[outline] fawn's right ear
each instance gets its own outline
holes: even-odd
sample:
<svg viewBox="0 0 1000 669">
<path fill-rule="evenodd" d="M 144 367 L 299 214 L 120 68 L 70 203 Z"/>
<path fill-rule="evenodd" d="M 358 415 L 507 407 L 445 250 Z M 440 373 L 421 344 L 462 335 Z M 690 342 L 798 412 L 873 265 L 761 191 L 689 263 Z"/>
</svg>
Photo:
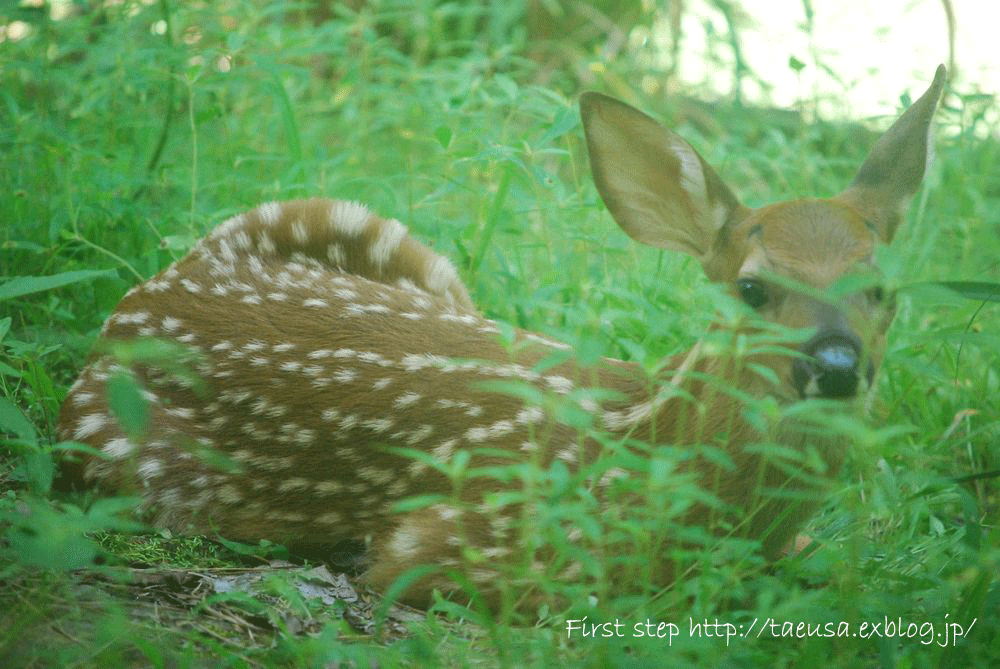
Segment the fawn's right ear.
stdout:
<svg viewBox="0 0 1000 669">
<path fill-rule="evenodd" d="M 720 233 L 736 212 L 744 209 L 723 181 L 686 141 L 633 107 L 599 93 L 587 92 L 580 97 L 580 107 L 594 181 L 601 196 L 618 225 L 634 240 L 653 246 L 684 252 L 703 260 L 711 253 Z"/>
</svg>

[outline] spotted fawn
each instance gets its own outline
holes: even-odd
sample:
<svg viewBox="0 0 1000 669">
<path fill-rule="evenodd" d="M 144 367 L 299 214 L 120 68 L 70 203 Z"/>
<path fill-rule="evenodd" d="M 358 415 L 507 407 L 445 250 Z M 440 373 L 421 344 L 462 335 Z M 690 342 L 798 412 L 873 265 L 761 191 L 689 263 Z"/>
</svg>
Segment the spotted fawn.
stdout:
<svg viewBox="0 0 1000 669">
<path fill-rule="evenodd" d="M 379 217 L 358 203 L 320 199 L 265 204 L 220 224 L 179 261 L 127 293 L 103 326 L 100 344 L 63 403 L 58 436 L 90 445 L 100 453 L 82 462 L 84 479 L 104 490 L 136 493 L 151 524 L 180 533 L 217 533 L 230 538 L 315 543 L 347 539 L 365 543 L 366 583 L 383 590 L 418 564 L 440 567 L 412 580 L 403 599 L 426 605 L 434 588 L 454 595 L 456 572 L 489 596 L 508 563 L 525 559 L 524 516 L 532 512 L 523 496 L 505 504 L 501 492 L 523 488 L 515 479 L 469 475 L 459 488 L 444 472 L 459 454 L 468 453 L 468 472 L 525 461 L 579 471 L 618 443 L 640 455 L 656 448 L 691 449 L 676 465 L 720 503 L 693 503 L 683 514 L 684 524 L 704 524 L 722 508 L 730 531 L 759 541 L 764 555 L 777 556 L 819 504 L 821 483 L 835 477 L 847 450 L 847 438 L 815 433 L 788 416 L 766 430 L 746 417 L 746 398 L 773 398 L 782 406 L 817 397 L 855 412 L 878 369 L 893 299 L 874 284 L 830 298 L 828 289 L 844 276 L 874 271 L 876 245 L 890 242 L 926 170 L 930 126 L 946 76 L 940 66 L 930 87 L 881 137 L 845 192 L 828 199 L 798 199 L 753 209 L 742 205 L 723 181 L 687 142 L 636 109 L 599 93 L 584 93 L 579 104 L 596 187 L 617 225 L 638 242 L 691 255 L 699 260 L 707 277 L 747 305 L 748 317 L 730 321 L 733 339 L 778 326 L 806 335 L 739 356 L 700 344 L 649 371 L 633 362 L 605 359 L 583 366 L 564 343 L 499 325 L 478 313 L 452 264 L 410 236 L 399 221 Z M 141 400 L 138 419 L 125 417 L 112 397 L 123 382 Z M 629 471 L 609 470 L 589 482 L 598 501 Z M 561 420 L 560 403 L 573 403 L 591 418 L 587 429 Z M 655 569 L 663 586 L 676 576 L 667 556 Z M 789 454 L 787 461 L 754 446 L 765 440 Z M 140 354 L 135 342 L 168 345 L 157 354 Z M 528 556 L 529 568 L 544 569 L 544 549 Z M 428 503 L 399 507 L 401 500 L 422 495 Z M 725 457 L 705 457 L 704 444 L 719 448 Z M 572 580 L 580 570 L 569 564 L 558 576 Z"/>
</svg>

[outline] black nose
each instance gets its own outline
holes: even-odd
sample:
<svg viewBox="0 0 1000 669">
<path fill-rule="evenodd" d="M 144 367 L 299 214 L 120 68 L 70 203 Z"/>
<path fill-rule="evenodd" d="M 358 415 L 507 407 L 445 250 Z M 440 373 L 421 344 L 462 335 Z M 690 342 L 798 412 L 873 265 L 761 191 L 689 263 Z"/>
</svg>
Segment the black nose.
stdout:
<svg viewBox="0 0 1000 669">
<path fill-rule="evenodd" d="M 860 344 L 857 338 L 846 332 L 825 332 L 815 336 L 803 346 L 802 352 L 806 357 L 796 359 L 793 364 L 793 382 L 800 397 L 849 398 L 856 394 L 859 380 Z"/>
</svg>

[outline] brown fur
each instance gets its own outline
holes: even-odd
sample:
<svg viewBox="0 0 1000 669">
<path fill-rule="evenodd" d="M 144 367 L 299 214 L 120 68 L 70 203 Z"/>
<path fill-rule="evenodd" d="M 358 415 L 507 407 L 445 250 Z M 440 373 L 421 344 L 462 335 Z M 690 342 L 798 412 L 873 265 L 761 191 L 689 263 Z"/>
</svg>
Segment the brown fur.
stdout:
<svg viewBox="0 0 1000 669">
<path fill-rule="evenodd" d="M 700 347 L 664 363 L 662 373 L 651 379 L 637 365 L 611 360 L 580 367 L 563 345 L 526 333 L 504 346 L 497 325 L 478 314 L 450 264 L 409 236 L 398 222 L 378 218 L 356 204 L 315 199 L 265 205 L 220 225 L 180 261 L 125 295 L 102 331 L 105 347 L 82 372 L 61 409 L 60 438 L 88 442 L 106 455 L 86 462 L 86 478 L 104 488 L 135 491 L 153 524 L 181 532 L 298 542 L 353 538 L 370 542 L 369 583 L 384 589 L 408 568 L 425 563 L 461 570 L 488 594 L 505 561 L 521 559 L 518 504 L 503 506 L 490 496 L 505 486 L 492 478 L 470 478 L 455 501 L 454 482 L 438 470 L 462 450 L 470 451 L 474 468 L 528 460 L 545 467 L 558 460 L 573 469 L 594 461 L 607 441 L 722 447 L 735 466 L 721 467 L 701 455 L 684 460 L 680 469 L 736 513 L 696 506 L 685 513 L 685 523 L 716 526 L 721 515 L 731 532 L 760 540 L 767 555 L 776 556 L 812 511 L 845 456 L 841 438 L 816 436 L 794 421 L 779 421 L 765 435 L 745 420 L 743 395 L 792 402 L 803 396 L 836 396 L 849 408 L 878 365 L 892 308 L 871 293 L 845 296 L 835 303 L 821 296 L 840 276 L 872 267 L 875 244 L 890 241 L 906 203 L 918 186 L 927 152 L 927 131 L 944 79 L 940 70 L 933 84 L 877 146 L 852 187 L 836 198 L 795 200 L 754 210 L 744 207 L 688 144 L 629 106 L 597 94 L 585 94 L 581 106 L 597 186 L 619 225 L 637 240 L 698 256 L 708 276 L 740 296 L 747 280 L 766 291 L 758 315 L 732 331 L 732 341 L 766 330 L 762 321 L 816 332 L 813 363 L 794 362 L 793 344 L 740 357 Z M 104 386 L 116 374 L 132 378 L 145 393 L 149 414 L 145 426 L 125 428 L 109 407 Z M 107 346 L 144 338 L 171 341 L 190 353 L 125 357 Z M 433 588 L 454 589 L 446 574 L 413 583 L 406 599 L 426 604 Z M 592 415 L 591 431 L 558 422 L 557 410 L 571 404 Z M 793 454 L 786 462 L 762 458 L 746 445 L 763 441 L 775 442 Z M 441 495 L 443 502 L 397 514 L 392 505 L 411 495 Z M 665 555 L 655 569 L 664 584 L 674 576 L 671 562 Z M 496 381 L 534 388 L 533 395 L 501 392 Z M 614 389 L 613 396 L 587 401 L 586 389 Z M 427 454 L 423 460 L 387 447 L 411 449 Z M 796 291 L 775 276 L 807 286 Z M 909 156 L 897 166 L 886 156 Z M 595 482 L 599 492 L 615 478 Z M 470 562 L 470 546 L 483 558 Z"/>
</svg>

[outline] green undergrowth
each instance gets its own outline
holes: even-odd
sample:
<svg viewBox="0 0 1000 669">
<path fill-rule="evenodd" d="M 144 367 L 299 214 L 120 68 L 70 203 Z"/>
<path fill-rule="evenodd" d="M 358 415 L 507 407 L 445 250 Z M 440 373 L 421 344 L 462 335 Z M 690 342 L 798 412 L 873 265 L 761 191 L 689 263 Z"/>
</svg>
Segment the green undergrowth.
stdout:
<svg viewBox="0 0 1000 669">
<path fill-rule="evenodd" d="M 686 529 L 688 573 L 672 589 L 657 588 L 651 568 L 662 549 L 653 538 L 702 492 L 677 477 L 673 451 L 655 448 L 646 459 L 613 444 L 591 473 L 560 468 L 480 472 L 484 476 L 532 477 L 530 529 L 539 549 L 554 552 L 551 571 L 514 568 L 506 598 L 516 601 L 521 581 L 554 597 L 530 619 L 444 602 L 395 630 L 386 609 L 372 608 L 375 627 L 360 634 L 340 607 L 301 603 L 280 574 L 265 595 L 231 595 L 169 617 L 130 590 L 94 586 L 93 572 L 116 583 L 116 569 L 154 565 L 196 571 L 272 561 L 273 550 L 133 532 L 141 527 L 125 514 L 133 500 L 53 492 L 58 408 L 106 318 L 126 290 L 179 258 L 213 225 L 260 202 L 310 196 L 349 198 L 403 222 L 420 239 L 454 260 L 478 307 L 491 318 L 567 341 L 583 361 L 622 356 L 653 370 L 664 356 L 686 350 L 712 322 L 721 298 L 692 259 L 636 245 L 616 228 L 592 186 L 575 102 L 582 89 L 607 90 L 679 129 L 750 206 L 801 195 L 831 196 L 846 186 L 877 134 L 831 123 L 776 122 L 766 114 L 722 105 L 696 106 L 636 84 L 660 73 L 625 55 L 611 60 L 585 29 L 537 44 L 517 16 L 476 4 L 395 1 L 347 4 L 317 18 L 305 3 L 120 3 L 53 21 L 25 6 L 16 10 L 29 35 L 0 45 L 0 416 L 0 666 L 757 667 L 991 667 L 1000 662 L 1000 541 L 995 530 L 1000 459 L 1000 309 L 995 299 L 968 299 L 933 282 L 999 282 L 1000 185 L 995 103 L 952 91 L 940 111 L 936 160 L 893 245 L 880 262 L 900 301 L 869 422 L 827 425 L 855 437 L 845 468 L 807 530 L 823 547 L 767 566 L 746 542 Z M 619 467 L 643 483 L 601 511 L 583 483 Z M 216 626 L 235 619 L 270 630 L 265 638 L 223 634 Z M 766 423 L 779 409 L 765 403 L 749 407 Z M 917 96 L 927 82 L 899 82 L 899 93 Z M 951 622 L 971 631 L 962 641 L 943 636 Z M 579 580 L 559 577 L 574 559 L 582 565 Z M 587 431 L 589 416 L 568 416 Z M 574 527 L 584 540 L 565 540 Z"/>
</svg>

